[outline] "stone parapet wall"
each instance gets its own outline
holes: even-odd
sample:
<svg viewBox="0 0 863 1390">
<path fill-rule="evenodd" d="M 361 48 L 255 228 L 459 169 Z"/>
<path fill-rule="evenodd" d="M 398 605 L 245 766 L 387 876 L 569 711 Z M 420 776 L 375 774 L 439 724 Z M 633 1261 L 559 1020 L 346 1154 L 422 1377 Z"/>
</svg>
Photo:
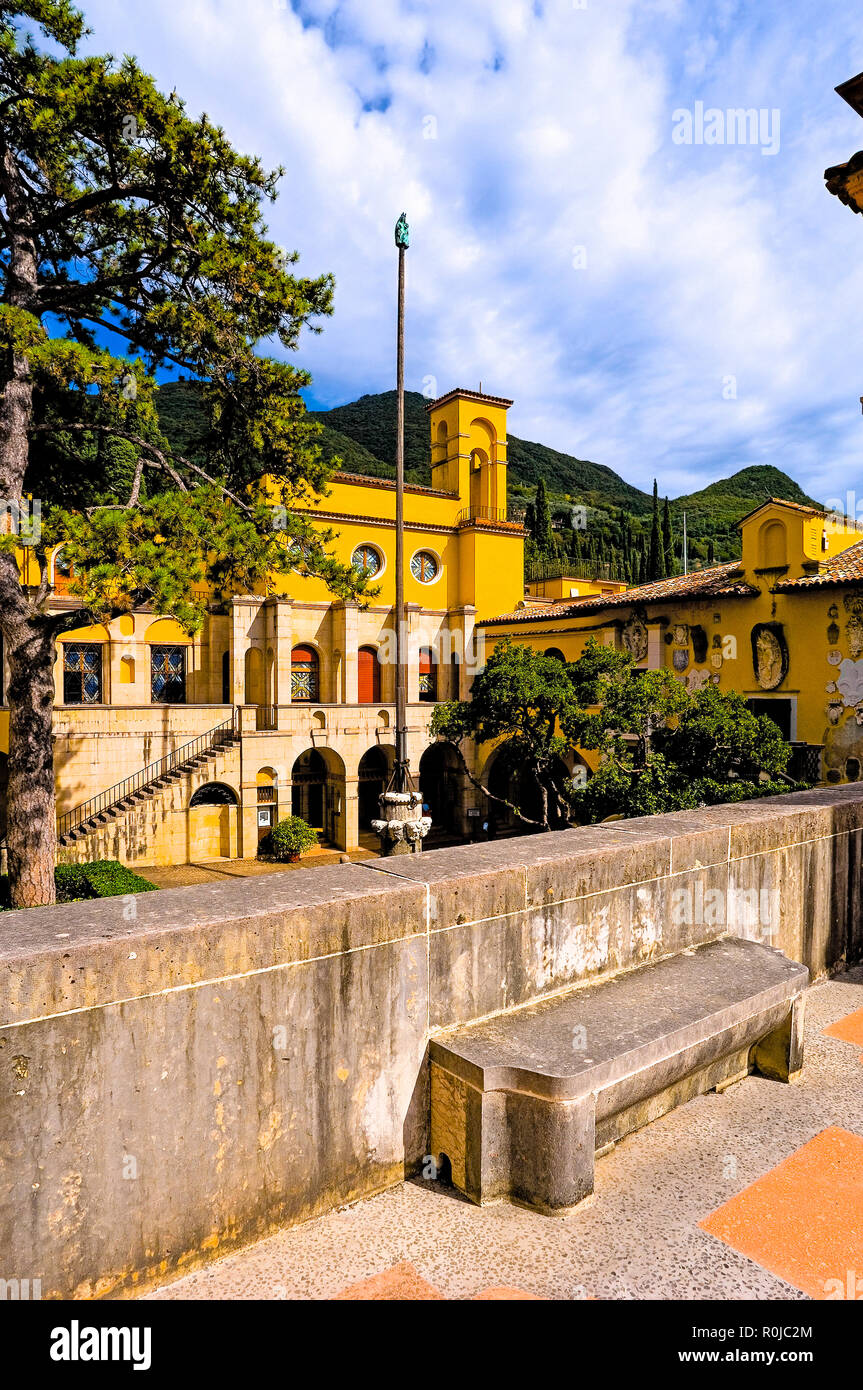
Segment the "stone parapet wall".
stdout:
<svg viewBox="0 0 863 1390">
<path fill-rule="evenodd" d="M 641 964 L 728 931 L 766 941 L 820 974 L 863 955 L 860 897 L 863 787 L 847 787 L 382 860 L 0 916 L 0 1278 L 41 1278 L 43 1296 L 119 1296 L 193 1267 L 274 1230 L 396 1183 L 428 1153 L 427 1042 L 434 1032 Z"/>
</svg>

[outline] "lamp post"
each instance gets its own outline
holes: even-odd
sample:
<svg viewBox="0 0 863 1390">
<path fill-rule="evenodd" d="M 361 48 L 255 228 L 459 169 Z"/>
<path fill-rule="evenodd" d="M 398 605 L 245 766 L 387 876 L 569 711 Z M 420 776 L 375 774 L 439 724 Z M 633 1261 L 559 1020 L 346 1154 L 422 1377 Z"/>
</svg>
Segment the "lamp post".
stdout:
<svg viewBox="0 0 863 1390">
<path fill-rule="evenodd" d="M 395 561 L 396 693 L 395 765 L 388 786 L 380 798 L 380 818 L 373 821 L 372 827 L 381 839 L 381 853 L 385 856 L 420 852 L 423 840 L 431 825 L 431 818 L 422 815 L 422 795 L 415 788 L 410 773 L 407 752 L 407 663 L 404 590 L 404 344 L 405 256 L 410 243 L 410 233 L 405 213 L 401 213 L 395 228 L 395 242 L 398 252 L 396 505 L 395 528 L 396 557 Z"/>
</svg>

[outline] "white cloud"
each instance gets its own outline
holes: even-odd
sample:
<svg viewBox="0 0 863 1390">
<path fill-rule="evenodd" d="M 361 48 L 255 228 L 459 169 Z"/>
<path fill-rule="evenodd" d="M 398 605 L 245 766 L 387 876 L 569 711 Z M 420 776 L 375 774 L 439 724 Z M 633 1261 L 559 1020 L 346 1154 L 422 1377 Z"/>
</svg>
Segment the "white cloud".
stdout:
<svg viewBox="0 0 863 1390">
<path fill-rule="evenodd" d="M 305 0 L 281 9 L 278 0 L 149 0 L 117 6 L 114 0 L 89 0 L 93 47 L 134 52 L 160 81 L 221 122 L 236 144 L 288 169 L 271 222 L 276 238 L 301 251 L 303 272 L 337 274 L 336 315 L 301 351 L 320 401 L 331 405 L 393 384 L 394 218 L 405 207 L 414 231 L 409 263 L 408 383 L 474 384 L 515 397 L 512 431 L 605 463 L 647 490 L 656 474 L 663 492 L 686 491 L 752 463 L 775 463 L 820 497 L 860 485 L 860 381 L 854 348 L 863 277 L 863 223 L 824 192 L 821 173 L 863 143 L 859 122 L 831 91 L 849 72 L 855 19 L 835 0 L 820 4 L 698 7 L 624 0 L 578 9 L 568 0 Z M 670 113 L 699 101 L 722 108 L 761 105 L 781 110 L 781 151 L 770 159 L 751 147 L 674 146 Z M 736 377 L 737 399 L 723 399 L 723 380 Z M 575 247 L 585 247 L 586 265 L 577 269 Z"/>
</svg>

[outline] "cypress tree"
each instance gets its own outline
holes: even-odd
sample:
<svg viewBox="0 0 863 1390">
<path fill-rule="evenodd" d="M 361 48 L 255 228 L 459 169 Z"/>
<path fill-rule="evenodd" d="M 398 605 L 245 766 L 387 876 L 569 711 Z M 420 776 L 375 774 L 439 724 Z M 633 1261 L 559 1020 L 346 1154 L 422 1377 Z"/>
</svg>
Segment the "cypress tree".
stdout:
<svg viewBox="0 0 863 1390">
<path fill-rule="evenodd" d="M 654 478 L 653 491 L 653 505 L 650 544 L 647 569 L 647 578 L 649 582 L 663 578 L 665 569 L 664 556 L 661 539 L 657 481 Z"/>
<path fill-rule="evenodd" d="M 664 561 L 665 577 L 672 577 L 675 569 L 671 517 L 668 497 L 665 496 L 662 521 L 662 544 Z"/>
<path fill-rule="evenodd" d="M 552 548 L 552 531 L 550 510 L 547 497 L 546 485 L 544 479 L 540 478 L 537 485 L 534 509 L 534 536 L 538 549 L 545 554 L 549 553 Z"/>
</svg>

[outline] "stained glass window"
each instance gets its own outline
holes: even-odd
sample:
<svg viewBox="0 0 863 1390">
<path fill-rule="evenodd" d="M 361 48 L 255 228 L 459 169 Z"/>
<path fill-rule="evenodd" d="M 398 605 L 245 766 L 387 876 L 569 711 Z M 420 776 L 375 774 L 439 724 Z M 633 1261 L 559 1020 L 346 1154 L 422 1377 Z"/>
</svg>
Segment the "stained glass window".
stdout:
<svg viewBox="0 0 863 1390">
<path fill-rule="evenodd" d="M 368 576 L 375 576 L 382 569 L 382 558 L 380 552 L 373 546 L 365 544 L 358 547 L 352 555 L 352 564 L 355 569 Z"/>
<path fill-rule="evenodd" d="M 295 702 L 316 702 L 319 698 L 319 671 L 317 654 L 313 648 L 305 646 L 298 646 L 292 650 L 291 699 Z"/>
<path fill-rule="evenodd" d="M 151 649 L 151 698 L 154 703 L 186 703 L 186 648 L 182 646 L 169 646 L 153 645 Z"/>
<path fill-rule="evenodd" d="M 65 643 L 63 655 L 63 699 L 65 705 L 78 705 L 102 702 L 102 648 L 100 644 Z"/>
<path fill-rule="evenodd" d="M 411 560 L 411 571 L 415 579 L 423 583 L 430 583 L 436 578 L 439 572 L 439 564 L 435 556 L 427 551 L 418 551 Z"/>
</svg>

